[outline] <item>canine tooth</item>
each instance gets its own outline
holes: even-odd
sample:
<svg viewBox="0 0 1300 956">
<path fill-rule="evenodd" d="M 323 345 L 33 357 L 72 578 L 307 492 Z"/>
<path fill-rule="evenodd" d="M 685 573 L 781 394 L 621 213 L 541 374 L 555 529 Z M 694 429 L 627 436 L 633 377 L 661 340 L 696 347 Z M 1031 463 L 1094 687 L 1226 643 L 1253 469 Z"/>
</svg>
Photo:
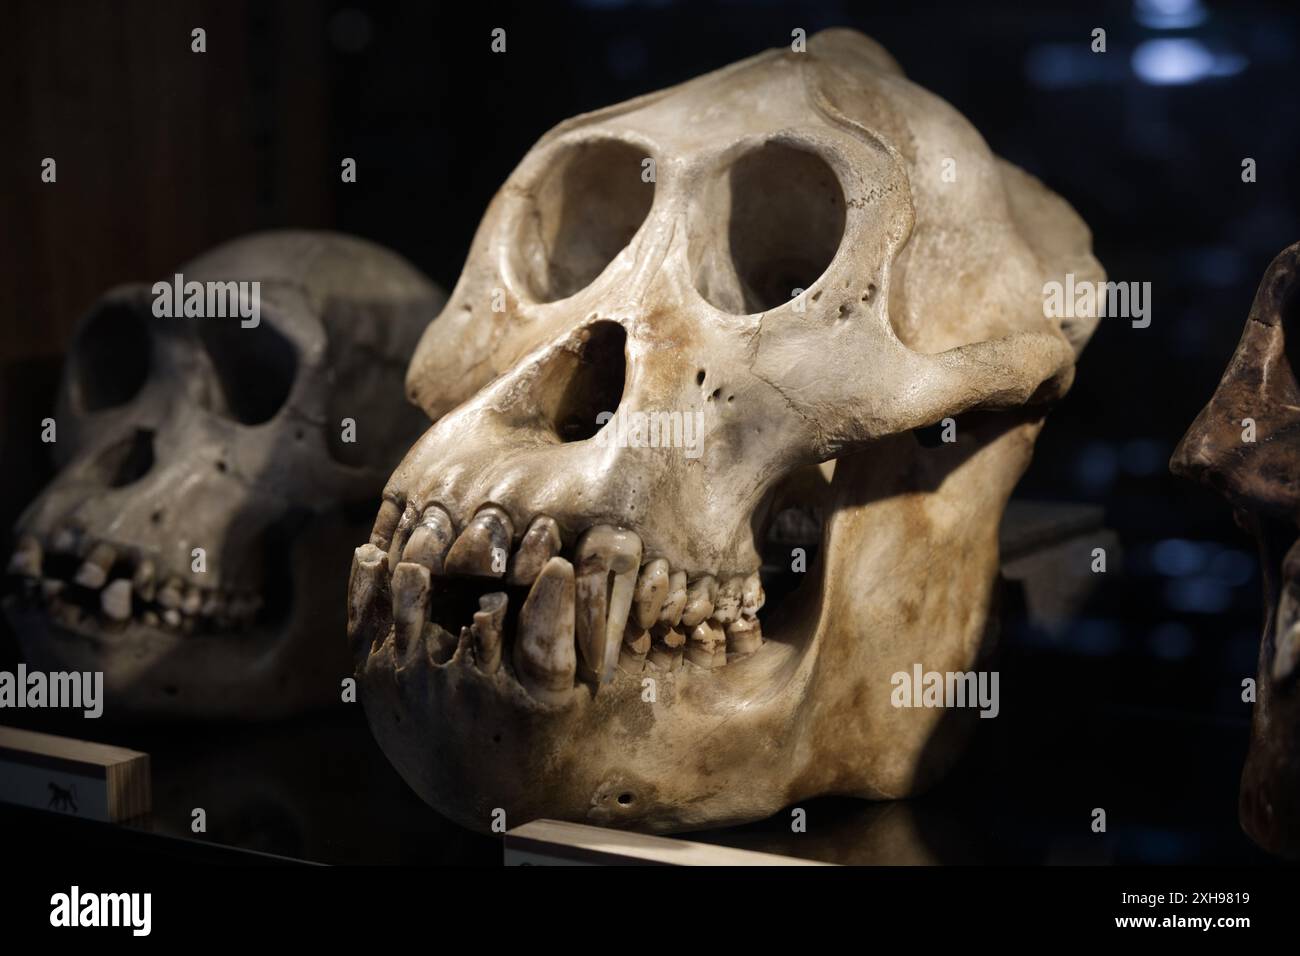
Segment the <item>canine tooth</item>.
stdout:
<svg viewBox="0 0 1300 956">
<path fill-rule="evenodd" d="M 687 579 L 685 571 L 674 571 L 669 575 L 668 590 L 667 595 L 658 617 L 658 622 L 666 625 L 675 626 L 679 623 L 687 601 Z"/>
<path fill-rule="evenodd" d="M 1300 657 L 1300 620 L 1291 625 L 1285 633 L 1275 640 L 1275 652 L 1272 670 L 1273 680 L 1279 682 L 1285 680 L 1293 673 L 1296 668 L 1297 661 Z"/>
<path fill-rule="evenodd" d="M 639 628 L 645 630 L 652 626 L 657 620 L 669 592 L 669 565 L 665 559 L 655 558 L 642 567 L 636 583 L 634 602 L 634 618 Z"/>
<path fill-rule="evenodd" d="M 576 636 L 587 670 L 602 684 L 611 680 L 618 662 L 621 643 L 631 605 L 641 553 L 641 540 L 634 532 L 598 524 L 583 534 L 576 549 L 576 591 L 577 603 Z"/>
<path fill-rule="evenodd" d="M 474 643 L 475 656 L 479 669 L 489 674 L 495 673 L 501 662 L 504 618 L 507 610 L 508 598 L 504 592 L 493 592 L 480 596 L 479 601 L 480 610 L 474 613 L 471 633 Z"/>
<path fill-rule="evenodd" d="M 42 561 L 42 549 L 36 538 L 30 535 L 24 535 L 18 542 L 8 564 L 8 572 L 14 574 L 19 574 L 32 578 L 37 578 L 41 577 Z"/>
<path fill-rule="evenodd" d="M 681 624 L 687 629 L 694 628 L 713 614 L 714 604 L 717 594 L 717 583 L 712 575 L 704 575 L 689 584 L 686 603 L 681 616 Z"/>
<path fill-rule="evenodd" d="M 748 654 L 758 650 L 762 643 L 761 627 L 757 619 L 743 616 L 726 627 L 727 643 L 727 650 L 732 653 L 739 654 Z"/>
<path fill-rule="evenodd" d="M 388 579 L 388 557 L 386 551 L 371 542 L 356 548 L 348 584 L 347 631 L 354 653 L 358 650 L 355 643 L 364 636 L 372 637 L 376 634 L 386 634 L 391 603 L 384 594 Z"/>
<path fill-rule="evenodd" d="M 519 613 L 518 636 L 513 645 L 513 665 L 519 681 L 532 696 L 545 702 L 561 704 L 572 694 L 576 669 L 574 638 L 575 614 L 575 578 L 573 565 L 563 558 L 556 556 L 549 559 L 537 577 Z"/>
<path fill-rule="evenodd" d="M 660 622 L 651 629 L 652 643 L 648 658 L 652 664 L 663 669 L 674 669 L 681 663 L 686 636 L 680 628 Z"/>
<path fill-rule="evenodd" d="M 162 616 L 163 623 L 172 628 L 179 628 L 182 622 L 182 616 L 180 612 L 177 608 L 172 607 L 163 611 Z"/>
<path fill-rule="evenodd" d="M 385 499 L 381 505 L 370 536 L 370 543 L 375 545 L 386 552 L 392 540 L 393 534 L 402 515 L 402 510 L 395 502 Z"/>
<path fill-rule="evenodd" d="M 157 588 L 155 580 L 156 569 L 152 560 L 145 558 L 137 567 L 132 579 L 133 590 L 145 601 L 153 601 L 156 595 Z"/>
<path fill-rule="evenodd" d="M 755 572 L 744 579 L 742 590 L 741 609 L 742 616 L 752 618 L 756 617 L 757 613 L 765 605 L 765 594 L 758 571 Z"/>
<path fill-rule="evenodd" d="M 203 597 L 201 592 L 196 586 L 190 586 L 186 590 L 182 599 L 181 609 L 185 615 L 197 615 L 202 607 Z"/>
<path fill-rule="evenodd" d="M 179 608 L 183 600 L 182 583 L 179 578 L 171 577 L 158 591 L 156 597 L 157 603 L 165 609 L 174 609 Z"/>
<path fill-rule="evenodd" d="M 508 583 L 515 585 L 531 585 L 546 562 L 561 549 L 561 537 L 559 527 L 556 521 L 548 516 L 542 515 L 534 519 L 528 529 L 511 561 L 507 579 Z"/>
<path fill-rule="evenodd" d="M 428 505 L 404 547 L 401 560 L 420 564 L 430 568 L 433 575 L 443 574 L 444 561 L 455 536 L 453 523 L 446 511 L 437 505 Z"/>
<path fill-rule="evenodd" d="M 712 669 L 725 662 L 725 655 L 720 663 L 718 650 L 725 651 L 725 634 L 715 621 L 705 620 L 694 627 L 686 644 L 685 659 L 703 668 Z"/>
<path fill-rule="evenodd" d="M 745 579 L 740 576 L 733 576 L 725 581 L 718 589 L 712 617 L 717 623 L 724 625 L 732 623 L 739 617 Z"/>
<path fill-rule="evenodd" d="M 124 621 L 130 618 L 132 605 L 132 587 L 131 582 L 124 578 L 119 578 L 108 584 L 100 593 L 100 602 L 101 608 L 106 616 L 115 621 Z"/>
<path fill-rule="evenodd" d="M 108 574 L 116 559 L 116 551 L 112 546 L 101 543 L 92 548 L 90 552 L 76 573 L 74 581 L 84 587 L 94 590 L 102 588 L 107 581 Z"/>
<path fill-rule="evenodd" d="M 503 509 L 493 505 L 487 505 L 480 509 L 452 546 L 446 557 L 446 572 L 451 574 L 501 578 L 504 574 L 513 535 L 513 528 L 509 517 Z"/>
<path fill-rule="evenodd" d="M 412 562 L 400 562 L 393 571 L 391 584 L 395 647 L 399 653 L 404 651 L 410 641 L 417 640 L 422 634 L 426 618 L 431 585 L 431 573 L 428 567 Z"/>
</svg>

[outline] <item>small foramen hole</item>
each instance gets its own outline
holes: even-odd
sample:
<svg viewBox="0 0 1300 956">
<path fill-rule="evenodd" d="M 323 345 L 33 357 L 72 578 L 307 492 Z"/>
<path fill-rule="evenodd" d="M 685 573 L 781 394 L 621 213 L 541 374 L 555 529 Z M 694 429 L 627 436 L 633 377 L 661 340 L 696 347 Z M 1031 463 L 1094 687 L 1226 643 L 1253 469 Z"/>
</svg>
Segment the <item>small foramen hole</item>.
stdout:
<svg viewBox="0 0 1300 956">
<path fill-rule="evenodd" d="M 700 369 L 697 373 L 696 379 L 697 385 L 703 386 L 706 377 L 706 373 L 704 369 Z"/>
<path fill-rule="evenodd" d="M 618 803 L 622 806 L 630 806 L 635 800 L 635 796 L 630 792 L 624 792 L 619 795 L 617 799 Z"/>
</svg>

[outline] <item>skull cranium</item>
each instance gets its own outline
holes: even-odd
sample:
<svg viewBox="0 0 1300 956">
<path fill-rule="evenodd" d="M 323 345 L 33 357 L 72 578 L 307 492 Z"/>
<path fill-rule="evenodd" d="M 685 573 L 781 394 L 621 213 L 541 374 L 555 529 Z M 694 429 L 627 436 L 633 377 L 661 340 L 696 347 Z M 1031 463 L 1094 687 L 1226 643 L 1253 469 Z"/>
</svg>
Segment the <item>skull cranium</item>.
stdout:
<svg viewBox="0 0 1300 956">
<path fill-rule="evenodd" d="M 366 241 L 329 233 L 263 233 L 225 244 L 180 268 L 185 284 L 259 282 L 261 317 L 161 316 L 150 285 L 126 285 L 108 292 L 81 321 L 67 361 L 55 412 L 57 475 L 20 518 L 11 566 L 23 586 L 6 604 L 30 663 L 47 670 L 104 671 L 109 714 L 260 718 L 296 712 L 337 696 L 347 657 L 331 654 L 321 636 L 342 627 L 342 610 L 319 596 L 346 576 L 346 558 L 329 560 L 367 512 L 387 472 L 427 421 L 400 400 L 402 370 L 420 332 L 444 301 L 437 289 L 401 258 Z M 353 419 L 356 442 L 345 440 L 344 418 Z"/>
<path fill-rule="evenodd" d="M 952 760 L 969 722 L 891 706 L 891 675 L 921 662 L 927 670 L 970 671 L 984 646 L 997 572 L 997 526 L 1007 497 L 1028 463 L 1046 403 L 1064 393 L 1093 322 L 1057 323 L 1044 318 L 1043 283 L 1072 272 L 1081 280 L 1101 279 L 1086 227 L 1060 198 L 997 157 L 954 109 L 908 81 L 877 43 L 839 29 L 810 39 L 807 53 L 771 51 L 691 82 L 562 123 L 535 145 L 490 204 L 448 306 L 425 333 L 407 374 L 409 396 L 437 420 L 390 478 L 370 542 L 357 550 L 349 587 L 349 633 L 371 727 L 397 769 L 432 806 L 472 828 L 544 815 L 667 832 L 759 818 L 813 794 L 897 798 L 927 786 Z M 821 521 L 819 556 L 779 606 L 763 608 L 764 591 L 778 591 L 763 551 L 787 529 Z M 957 441 L 924 448 L 912 431 L 961 414 Z M 621 438 L 600 412 L 664 422 L 654 442 L 635 426 Z M 700 454 L 676 446 L 675 416 L 700 423 Z"/>
</svg>

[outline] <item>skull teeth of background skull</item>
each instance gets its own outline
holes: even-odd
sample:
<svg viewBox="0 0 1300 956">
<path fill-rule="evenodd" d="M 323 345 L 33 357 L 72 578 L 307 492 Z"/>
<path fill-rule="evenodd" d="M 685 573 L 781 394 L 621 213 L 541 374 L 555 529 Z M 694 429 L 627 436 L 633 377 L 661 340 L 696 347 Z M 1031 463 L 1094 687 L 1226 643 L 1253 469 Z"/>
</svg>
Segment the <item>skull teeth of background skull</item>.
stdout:
<svg viewBox="0 0 1300 956">
<path fill-rule="evenodd" d="M 449 663 L 457 643 L 473 648 L 465 660 L 485 674 L 496 674 L 503 662 L 535 700 L 562 705 L 580 680 L 599 688 L 621 671 L 627 674 L 679 669 L 685 659 L 700 669 L 714 670 L 758 651 L 764 643 L 757 616 L 765 600 L 759 573 L 717 575 L 672 568 L 663 557 L 643 556 L 642 538 L 632 530 L 602 524 L 591 526 L 566 548 L 557 521 L 544 515 L 534 517 L 516 542 L 507 536 L 517 524 L 495 505 L 481 507 L 458 537 L 445 510 L 430 504 L 417 523 L 409 506 L 399 522 L 396 506 L 386 501 L 374 527 L 388 530 L 390 547 L 401 550 L 402 559 L 390 573 L 381 559 L 387 554 L 376 540 L 357 549 L 349 593 L 350 634 L 372 654 L 384 647 L 389 628 L 403 661 L 415 660 L 409 642 L 422 638 L 428 658 L 436 667 Z M 508 552 L 514 548 L 502 571 L 501 551 Z M 445 636 L 438 648 L 428 642 Z"/>
<path fill-rule="evenodd" d="M 263 599 L 253 593 L 212 588 L 185 582 L 180 575 L 159 575 L 154 559 L 135 554 L 130 548 L 103 541 L 90 541 L 78 530 L 64 526 L 51 535 L 44 546 L 36 535 L 22 534 L 8 563 L 8 573 L 26 582 L 27 593 L 45 603 L 51 618 L 65 627 L 92 628 L 119 628 L 133 623 L 194 633 L 252 627 L 261 608 Z"/>
</svg>

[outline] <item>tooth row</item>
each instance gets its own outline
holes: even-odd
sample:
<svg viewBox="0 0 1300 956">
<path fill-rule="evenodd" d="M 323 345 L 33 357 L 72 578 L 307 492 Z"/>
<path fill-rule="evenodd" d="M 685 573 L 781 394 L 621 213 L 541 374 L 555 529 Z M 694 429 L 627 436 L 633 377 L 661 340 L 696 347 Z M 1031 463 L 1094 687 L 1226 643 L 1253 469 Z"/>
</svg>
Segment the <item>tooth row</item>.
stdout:
<svg viewBox="0 0 1300 956">
<path fill-rule="evenodd" d="M 78 586 L 98 593 L 100 611 L 109 621 L 126 622 L 133 618 L 135 599 L 156 606 L 141 610 L 140 621 L 151 626 L 165 625 L 193 631 L 199 617 L 225 625 L 240 625 L 252 619 L 261 608 L 262 598 L 250 593 L 204 589 L 184 583 L 180 577 L 172 576 L 160 581 L 154 561 L 146 557 L 139 561 L 130 577 L 109 578 L 121 555 L 116 547 L 105 542 L 90 544 L 71 581 Z M 43 576 L 44 550 L 33 535 L 23 535 L 8 563 L 8 571 L 39 582 L 40 595 L 48 602 L 55 602 L 65 595 L 69 581 Z M 50 551 L 76 554 L 81 549 L 82 536 L 72 528 L 62 528 L 50 538 Z M 65 603 L 58 616 L 65 621 L 80 617 L 80 609 Z"/>
<path fill-rule="evenodd" d="M 387 632 L 390 623 L 397 654 L 408 655 L 412 643 L 442 629 L 425 627 L 434 579 L 446 574 L 495 579 L 530 589 L 518 615 L 517 635 L 510 654 L 515 675 L 536 699 L 558 704 L 568 696 L 578 675 L 600 686 L 612 681 L 617 668 L 637 674 L 646 666 L 662 669 L 679 668 L 684 660 L 708 670 L 725 665 L 728 659 L 756 652 L 763 642 L 757 615 L 765 600 L 758 574 L 728 576 L 720 583 L 711 575 L 673 571 L 663 557 L 643 559 L 641 538 L 634 531 L 596 524 L 578 537 L 571 562 L 560 555 L 562 539 L 558 522 L 544 515 L 532 519 L 511 556 L 514 526 L 506 510 L 491 504 L 481 506 L 458 536 L 448 511 L 433 503 L 420 511 L 385 500 L 376 519 L 370 542 L 357 549 L 349 591 L 349 634 Z M 491 675 L 499 669 L 504 653 L 504 626 L 509 600 L 504 590 L 482 595 L 471 625 L 463 629 L 460 643 L 470 647 L 477 668 Z"/>
</svg>

